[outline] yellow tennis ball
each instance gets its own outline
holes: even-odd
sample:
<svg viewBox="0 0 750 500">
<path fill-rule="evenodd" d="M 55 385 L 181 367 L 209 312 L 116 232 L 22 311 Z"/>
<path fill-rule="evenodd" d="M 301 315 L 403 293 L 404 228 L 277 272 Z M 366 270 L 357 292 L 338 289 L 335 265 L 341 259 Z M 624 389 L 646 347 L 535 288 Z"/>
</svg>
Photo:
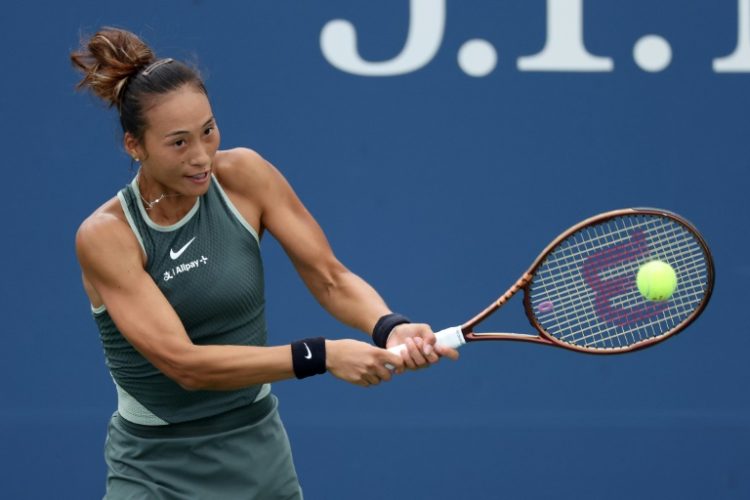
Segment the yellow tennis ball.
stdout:
<svg viewBox="0 0 750 500">
<path fill-rule="evenodd" d="M 637 286 L 641 294 L 647 299 L 651 301 L 664 301 L 669 299 L 674 292 L 677 286 L 677 279 L 675 271 L 668 263 L 657 260 L 653 260 L 642 265 L 637 274 L 636 280 Z"/>
</svg>

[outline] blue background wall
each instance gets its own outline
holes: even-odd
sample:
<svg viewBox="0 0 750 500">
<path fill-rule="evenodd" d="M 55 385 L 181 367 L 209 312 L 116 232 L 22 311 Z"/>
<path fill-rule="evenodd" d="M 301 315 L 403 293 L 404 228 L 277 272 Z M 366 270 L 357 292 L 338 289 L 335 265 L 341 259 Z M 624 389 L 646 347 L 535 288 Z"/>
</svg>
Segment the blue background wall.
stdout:
<svg viewBox="0 0 750 500">
<path fill-rule="evenodd" d="M 360 56 L 369 61 L 390 60 L 401 51 L 410 22 L 407 0 L 97 2 L 74 0 L 65 2 L 10 2 L 0 12 L 0 38 L 4 52 L 0 90 L 4 226 L 0 253 L 4 348 L 0 352 L 0 497 L 98 499 L 104 491 L 103 447 L 106 423 L 117 402 L 80 282 L 72 241 L 79 222 L 132 178 L 115 116 L 91 97 L 72 92 L 77 77 L 67 61 L 80 36 L 108 24 L 140 33 L 161 55 L 196 60 L 205 73 L 225 147 L 252 146 L 281 169 L 325 230 L 341 260 L 372 283 L 395 309 L 439 328 L 459 323 L 505 289 L 557 233 L 583 218 L 612 208 L 655 205 L 681 213 L 698 226 L 712 247 L 719 274 L 713 300 L 698 322 L 674 340 L 634 355 L 601 358 L 516 343 L 465 347 L 458 363 L 447 362 L 367 391 L 329 377 L 275 384 L 307 499 L 444 498 L 749 498 L 750 400 L 747 389 L 748 326 L 741 314 L 748 306 L 747 218 L 749 74 L 714 72 L 711 61 L 735 51 L 739 0 L 585 1 L 584 42 L 590 53 L 613 58 L 613 71 L 520 71 L 516 59 L 540 52 L 546 39 L 547 4 L 541 0 L 447 2 L 445 30 L 438 53 L 424 67 L 398 76 L 364 77 L 341 71 L 327 61 L 320 47 L 320 32 L 331 19 L 347 19 L 357 27 Z M 271 342 L 279 344 L 313 334 L 337 338 L 359 335 L 330 319 L 311 298 L 276 242 L 263 240 Z M 473 37 L 485 39 L 497 49 L 498 65 L 485 77 L 469 77 L 456 63 L 459 47 Z M 664 71 L 646 72 L 634 61 L 633 44 L 646 34 L 658 34 L 670 43 L 673 57 Z M 518 301 L 497 315 L 496 324 L 508 331 L 529 331 Z"/>
</svg>

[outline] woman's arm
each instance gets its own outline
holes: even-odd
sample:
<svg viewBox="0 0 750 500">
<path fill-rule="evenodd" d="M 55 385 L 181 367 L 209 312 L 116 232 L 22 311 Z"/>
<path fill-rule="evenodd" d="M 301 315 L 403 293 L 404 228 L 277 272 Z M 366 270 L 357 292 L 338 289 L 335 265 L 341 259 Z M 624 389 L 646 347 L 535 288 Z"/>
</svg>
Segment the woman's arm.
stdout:
<svg viewBox="0 0 750 500">
<path fill-rule="evenodd" d="M 335 256 L 326 237 L 320 227 L 298 198 L 289 184 L 277 169 L 251 150 L 238 149 L 231 152 L 235 158 L 219 180 L 244 203 L 249 199 L 256 200 L 255 211 L 260 214 L 259 222 L 260 230 L 266 229 L 279 241 L 312 294 L 323 307 L 336 318 L 346 324 L 369 334 L 380 317 L 391 312 L 381 297 L 368 283 L 345 267 Z M 437 354 L 431 347 L 435 340 L 434 334 L 427 324 L 404 324 L 394 328 L 394 342 L 401 343 L 405 342 L 409 348 L 404 358 L 407 367 L 414 368 L 438 361 L 438 354 L 456 358 L 458 354 L 454 349 L 437 348 Z M 413 336 L 414 342 L 406 341 Z"/>
<path fill-rule="evenodd" d="M 128 341 L 159 370 L 185 388 L 191 390 L 204 389 L 227 390 L 294 377 L 290 345 L 269 347 L 205 345 L 199 346 L 193 344 L 173 308 L 144 269 L 141 249 L 126 222 L 111 214 L 98 212 L 85 221 L 77 233 L 76 247 L 85 280 L 98 294 L 118 328 Z M 326 342 L 329 367 L 334 374 L 347 381 L 361 385 L 370 385 L 390 378 L 390 373 L 382 367 L 386 362 L 402 368 L 403 364 L 399 357 L 365 344 L 353 347 L 345 343 L 337 346 L 337 342 Z M 342 351 L 346 351 L 346 363 L 341 367 Z"/>
</svg>

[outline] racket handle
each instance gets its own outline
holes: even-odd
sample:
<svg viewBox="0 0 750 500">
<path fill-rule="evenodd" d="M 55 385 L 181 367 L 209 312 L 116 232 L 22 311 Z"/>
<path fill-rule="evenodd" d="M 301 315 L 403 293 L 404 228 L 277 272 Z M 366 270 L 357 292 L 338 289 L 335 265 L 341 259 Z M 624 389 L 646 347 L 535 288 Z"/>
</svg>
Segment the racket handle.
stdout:
<svg viewBox="0 0 750 500">
<path fill-rule="evenodd" d="M 456 349 L 465 344 L 466 341 L 459 325 L 454 327 L 451 327 L 435 332 L 436 340 L 436 345 L 444 346 Z M 404 343 L 387 349 L 394 354 L 400 354 L 408 348 Z M 392 371 L 395 367 L 389 363 L 386 363 L 385 367 Z"/>
</svg>

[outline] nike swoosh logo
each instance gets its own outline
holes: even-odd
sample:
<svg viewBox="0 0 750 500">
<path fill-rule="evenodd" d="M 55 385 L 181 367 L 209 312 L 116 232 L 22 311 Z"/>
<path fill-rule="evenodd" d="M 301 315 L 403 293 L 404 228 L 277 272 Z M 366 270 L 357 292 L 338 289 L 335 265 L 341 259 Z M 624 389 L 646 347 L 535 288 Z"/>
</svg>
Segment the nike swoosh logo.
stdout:
<svg viewBox="0 0 750 500">
<path fill-rule="evenodd" d="M 176 252 L 171 249 L 170 250 L 170 256 L 172 260 L 175 260 L 179 258 L 191 244 L 196 238 L 197 237 L 194 237 L 189 241 L 180 249 Z"/>
<path fill-rule="evenodd" d="M 304 341 L 303 344 L 307 352 L 307 355 L 304 356 L 305 359 L 310 359 L 312 358 L 312 354 L 308 346 Z"/>
</svg>

